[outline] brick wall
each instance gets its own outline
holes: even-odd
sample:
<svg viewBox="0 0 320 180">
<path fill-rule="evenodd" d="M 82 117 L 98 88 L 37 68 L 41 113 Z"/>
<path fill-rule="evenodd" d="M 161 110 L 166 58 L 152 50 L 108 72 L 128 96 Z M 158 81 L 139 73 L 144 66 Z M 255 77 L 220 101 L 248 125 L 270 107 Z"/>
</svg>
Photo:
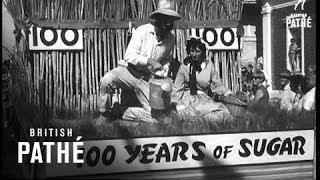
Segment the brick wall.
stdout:
<svg viewBox="0 0 320 180">
<path fill-rule="evenodd" d="M 279 79 L 277 75 L 285 69 L 286 69 L 286 28 L 285 17 L 293 13 L 306 13 L 314 18 L 315 10 L 312 1 L 310 3 L 306 3 L 304 12 L 300 10 L 294 11 L 293 6 L 291 6 L 284 8 L 273 10 L 271 15 L 272 33 L 272 77 L 273 81 L 272 85 L 273 89 L 280 90 L 280 84 Z M 307 73 L 306 69 L 311 65 L 314 65 L 316 60 L 316 29 L 315 18 L 312 21 L 312 28 L 305 28 L 305 72 Z"/>
<path fill-rule="evenodd" d="M 286 69 L 286 25 L 284 20 L 283 19 L 292 12 L 293 8 L 291 7 L 287 7 L 289 8 L 284 8 L 272 11 L 271 17 L 271 21 L 272 27 L 271 26 L 272 42 L 272 51 L 271 49 L 272 55 L 272 65 L 271 63 L 272 68 L 272 72 L 271 76 L 273 81 L 272 85 L 273 89 L 277 89 L 277 91 L 280 87 L 279 80 L 280 79 L 276 76 L 285 69 Z"/>
<path fill-rule="evenodd" d="M 310 65 L 315 65 L 316 63 L 316 27 L 315 29 L 316 25 L 315 21 L 316 20 L 312 21 L 312 28 L 305 29 L 305 62 L 305 66 L 306 70 Z M 307 71 L 306 72 L 307 74 Z"/>
</svg>

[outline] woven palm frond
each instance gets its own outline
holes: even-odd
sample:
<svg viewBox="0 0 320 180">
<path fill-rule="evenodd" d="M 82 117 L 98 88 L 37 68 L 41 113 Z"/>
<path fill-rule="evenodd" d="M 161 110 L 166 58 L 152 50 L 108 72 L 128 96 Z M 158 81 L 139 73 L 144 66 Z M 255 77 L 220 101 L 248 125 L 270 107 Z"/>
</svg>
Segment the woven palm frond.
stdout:
<svg viewBox="0 0 320 180">
<path fill-rule="evenodd" d="M 31 15 L 30 3 L 26 0 L 3 0 L 3 5 L 5 6 L 9 13 L 12 17 L 14 21 L 16 28 L 23 29 L 28 29 L 30 26 L 30 21 L 29 19 Z"/>
<path fill-rule="evenodd" d="M 60 19 L 73 20 L 84 19 L 88 20 L 93 19 L 114 19 L 118 20 L 135 19 L 148 19 L 151 12 L 153 12 L 157 7 L 158 0 L 3 0 L 3 4 L 7 7 L 8 11 L 17 22 L 22 23 L 29 17 L 44 19 Z M 241 0 L 176 0 L 176 10 L 180 13 L 184 20 L 218 20 L 231 19 L 236 20 L 240 19 L 242 8 Z"/>
</svg>

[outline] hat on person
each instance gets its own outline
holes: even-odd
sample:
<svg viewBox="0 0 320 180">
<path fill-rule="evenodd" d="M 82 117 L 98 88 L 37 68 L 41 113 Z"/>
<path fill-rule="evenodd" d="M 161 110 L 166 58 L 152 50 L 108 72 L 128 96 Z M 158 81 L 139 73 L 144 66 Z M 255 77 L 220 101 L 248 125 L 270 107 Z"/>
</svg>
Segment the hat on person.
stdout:
<svg viewBox="0 0 320 180">
<path fill-rule="evenodd" d="M 260 79 L 265 80 L 265 76 L 263 72 L 260 70 L 258 70 L 253 73 L 253 78 L 262 78 Z"/>
<path fill-rule="evenodd" d="M 316 66 L 314 65 L 310 65 L 308 68 L 309 73 L 315 73 L 316 71 Z"/>
<path fill-rule="evenodd" d="M 282 78 L 290 78 L 292 74 L 291 73 L 290 71 L 286 69 L 287 70 L 282 71 L 284 72 L 279 73 L 279 77 Z"/>
<path fill-rule="evenodd" d="M 159 0 L 157 10 L 156 10 L 150 14 L 150 18 L 152 19 L 156 19 L 157 15 L 161 14 L 169 16 L 174 17 L 174 20 L 178 20 L 182 18 L 181 17 L 175 10 L 175 2 L 172 0 Z"/>
</svg>

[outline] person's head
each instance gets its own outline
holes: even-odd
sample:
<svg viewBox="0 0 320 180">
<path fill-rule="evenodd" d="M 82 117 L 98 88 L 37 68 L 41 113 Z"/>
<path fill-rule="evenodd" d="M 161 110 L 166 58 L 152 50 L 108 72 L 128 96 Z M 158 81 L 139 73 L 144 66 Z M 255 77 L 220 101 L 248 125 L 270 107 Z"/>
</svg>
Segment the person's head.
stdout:
<svg viewBox="0 0 320 180">
<path fill-rule="evenodd" d="M 177 20 L 181 19 L 181 17 L 175 10 L 175 4 L 173 0 L 159 0 L 157 10 L 156 10 L 150 14 L 150 18 L 155 20 L 155 24 L 156 30 L 157 35 L 161 37 L 162 38 L 173 29 L 174 25 L 174 21 Z"/>
<path fill-rule="evenodd" d="M 265 81 L 265 76 L 263 72 L 261 71 L 255 71 L 253 74 L 253 84 L 257 86 L 261 84 Z"/>
<path fill-rule="evenodd" d="M 206 47 L 204 43 L 202 43 L 200 39 L 191 38 L 190 40 L 187 40 L 186 45 L 186 50 L 187 54 L 192 58 L 190 59 L 197 61 L 201 61 L 201 62 L 206 59 Z"/>
<path fill-rule="evenodd" d="M 291 72 L 289 70 L 285 70 L 279 74 L 280 82 L 280 83 L 283 89 L 288 83 L 289 85 L 290 81 L 290 80 L 292 76 L 291 77 Z"/>
<path fill-rule="evenodd" d="M 310 66 L 308 68 L 308 84 L 313 87 L 315 87 L 316 83 L 316 66 L 314 65 Z"/>
<path fill-rule="evenodd" d="M 253 66 L 254 65 L 250 64 L 248 66 L 248 71 L 251 72 L 253 71 Z"/>
<path fill-rule="evenodd" d="M 172 30 L 174 26 L 174 19 L 173 17 L 161 14 L 157 14 L 155 21 L 156 20 L 154 24 L 155 24 L 155 28 L 156 34 L 162 38 Z"/>
<path fill-rule="evenodd" d="M 244 76 L 246 75 L 248 70 L 247 69 L 244 65 L 241 69 L 241 73 L 243 77 Z"/>
<path fill-rule="evenodd" d="M 261 70 L 259 71 L 263 70 L 263 64 L 261 63 L 257 63 L 256 68 L 256 70 Z"/>
</svg>

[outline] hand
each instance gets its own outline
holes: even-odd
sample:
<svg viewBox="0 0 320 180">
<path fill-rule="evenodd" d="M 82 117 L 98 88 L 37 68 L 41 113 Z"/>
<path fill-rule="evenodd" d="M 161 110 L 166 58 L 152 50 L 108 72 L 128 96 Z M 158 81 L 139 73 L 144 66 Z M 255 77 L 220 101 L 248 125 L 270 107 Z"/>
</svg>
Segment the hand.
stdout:
<svg viewBox="0 0 320 180">
<path fill-rule="evenodd" d="M 152 59 L 149 59 L 147 62 L 147 66 L 150 72 L 155 72 L 157 70 L 161 69 L 162 65 L 158 62 Z"/>
</svg>

